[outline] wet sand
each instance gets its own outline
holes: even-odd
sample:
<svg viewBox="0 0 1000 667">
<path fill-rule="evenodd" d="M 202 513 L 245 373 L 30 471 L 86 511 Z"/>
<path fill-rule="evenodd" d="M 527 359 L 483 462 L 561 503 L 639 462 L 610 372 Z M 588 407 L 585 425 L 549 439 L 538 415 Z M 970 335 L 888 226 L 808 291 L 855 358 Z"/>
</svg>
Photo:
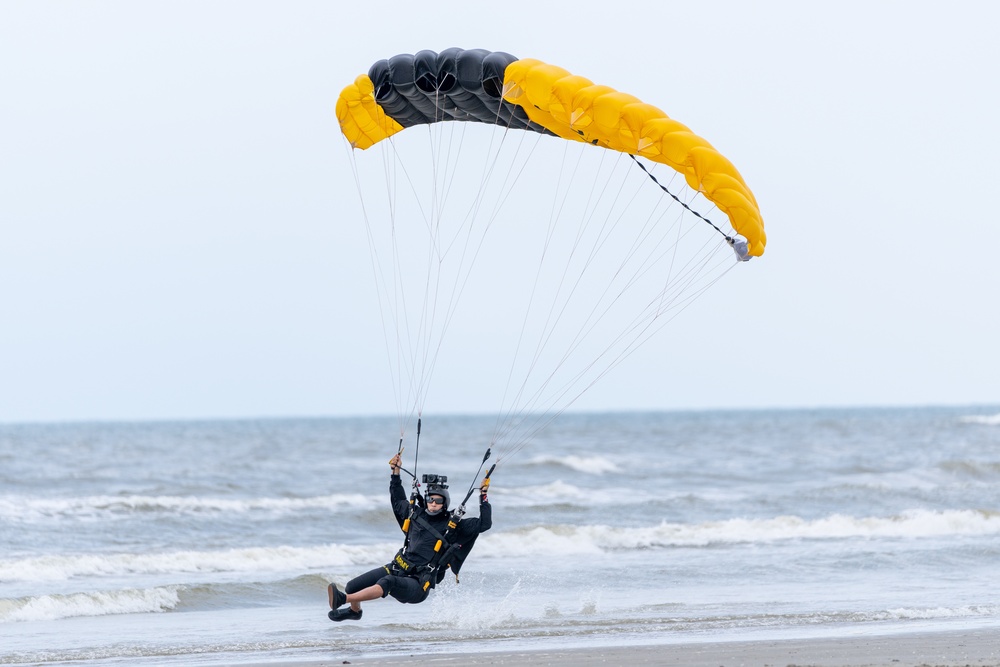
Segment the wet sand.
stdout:
<svg viewBox="0 0 1000 667">
<path fill-rule="evenodd" d="M 878 636 L 861 635 L 847 638 L 772 640 L 704 643 L 666 644 L 651 646 L 521 650 L 475 653 L 451 653 L 405 654 L 372 658 L 333 655 L 327 659 L 265 663 L 270 667 L 331 667 L 338 665 L 387 666 L 391 665 L 449 667 L 491 665 L 537 665 L 557 667 L 610 665 L 641 666 L 649 665 L 687 667 L 791 666 L 842 667 L 883 666 L 887 667 L 986 666 L 1000 667 L 1000 627 L 979 630 L 901 634 Z"/>
</svg>

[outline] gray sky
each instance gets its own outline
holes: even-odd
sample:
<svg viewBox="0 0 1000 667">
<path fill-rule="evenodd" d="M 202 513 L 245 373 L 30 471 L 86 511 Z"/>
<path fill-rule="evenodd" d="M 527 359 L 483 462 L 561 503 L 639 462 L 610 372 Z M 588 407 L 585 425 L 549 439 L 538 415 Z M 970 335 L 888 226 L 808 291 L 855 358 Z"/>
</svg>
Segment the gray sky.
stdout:
<svg viewBox="0 0 1000 667">
<path fill-rule="evenodd" d="M 712 408 L 1000 403 L 1000 373 L 995 191 L 1000 180 L 1000 41 L 1000 5 L 991 2 L 679 3 L 658 1 L 617 4 L 619 14 L 601 14 L 607 3 L 576 3 L 571 14 L 536 4 L 526 11 L 489 3 L 347 5 L 333 2 L 2 2 L 0 14 L 0 421 L 374 414 L 394 412 L 354 184 L 333 108 L 340 89 L 380 58 L 423 49 L 484 48 L 545 60 L 655 104 L 705 137 L 737 165 L 761 204 L 769 239 L 766 256 L 739 268 L 579 401 L 580 409 Z M 449 368 L 435 378 L 433 411 L 495 410 L 472 399 L 477 378 Z"/>
</svg>

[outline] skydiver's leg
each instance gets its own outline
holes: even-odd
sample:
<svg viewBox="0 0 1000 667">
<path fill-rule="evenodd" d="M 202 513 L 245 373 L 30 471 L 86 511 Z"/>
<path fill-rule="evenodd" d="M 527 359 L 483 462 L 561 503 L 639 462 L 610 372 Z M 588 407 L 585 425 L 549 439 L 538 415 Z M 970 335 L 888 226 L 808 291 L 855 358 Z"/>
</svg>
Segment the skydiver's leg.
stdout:
<svg viewBox="0 0 1000 667">
<path fill-rule="evenodd" d="M 379 581 L 379 579 L 388 575 L 388 571 L 384 566 L 375 568 L 356 577 L 347 583 L 344 590 L 349 595 L 371 586 Z"/>
<path fill-rule="evenodd" d="M 347 601 L 350 605 L 352 610 L 357 611 L 361 608 L 360 602 L 385 597 L 384 589 L 377 584 L 380 580 L 389 576 L 386 567 L 378 567 L 360 575 L 348 582 L 344 589 L 347 594 Z"/>
<path fill-rule="evenodd" d="M 378 584 L 374 584 L 356 592 L 347 594 L 347 600 L 352 610 L 357 611 L 361 609 L 361 602 L 366 601 L 373 600 L 385 597 L 386 593 L 382 586 Z"/>
<path fill-rule="evenodd" d="M 379 582 L 382 583 L 390 583 L 388 594 L 401 603 L 419 603 L 423 601 L 427 598 L 428 594 L 423 588 L 421 581 L 413 577 L 402 577 L 396 576 L 391 578 L 391 582 Z"/>
<path fill-rule="evenodd" d="M 346 600 L 352 611 L 360 611 L 362 602 L 383 598 L 390 595 L 401 603 L 418 603 L 426 599 L 427 593 L 417 579 L 411 577 L 390 575 L 386 567 L 380 567 L 369 571 L 353 579 L 345 586 Z"/>
<path fill-rule="evenodd" d="M 412 577 L 387 574 L 384 568 L 379 570 L 374 570 L 352 581 L 347 588 L 348 593 L 347 598 L 352 610 L 357 611 L 361 608 L 361 602 L 390 596 L 402 603 L 420 603 L 428 596 L 420 581 Z M 379 572 L 383 573 L 372 583 L 370 579 L 362 582 L 363 577 L 374 576 Z M 370 583 L 363 589 L 350 584 Z"/>
</svg>

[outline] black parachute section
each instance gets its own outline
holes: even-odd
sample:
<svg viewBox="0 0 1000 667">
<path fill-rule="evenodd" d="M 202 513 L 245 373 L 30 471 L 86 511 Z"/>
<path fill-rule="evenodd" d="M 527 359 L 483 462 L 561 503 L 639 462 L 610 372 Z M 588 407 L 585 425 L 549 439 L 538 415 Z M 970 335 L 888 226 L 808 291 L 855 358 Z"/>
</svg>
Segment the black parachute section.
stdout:
<svg viewBox="0 0 1000 667">
<path fill-rule="evenodd" d="M 451 47 L 439 53 L 427 49 L 414 54 L 401 54 L 377 62 L 370 68 L 368 75 L 374 86 L 375 99 L 386 114 L 404 127 L 450 120 L 480 122 L 548 134 L 553 133 L 530 121 L 522 108 L 502 99 L 504 74 L 507 65 L 519 59 L 510 54 L 479 49 L 466 50 Z"/>
</svg>

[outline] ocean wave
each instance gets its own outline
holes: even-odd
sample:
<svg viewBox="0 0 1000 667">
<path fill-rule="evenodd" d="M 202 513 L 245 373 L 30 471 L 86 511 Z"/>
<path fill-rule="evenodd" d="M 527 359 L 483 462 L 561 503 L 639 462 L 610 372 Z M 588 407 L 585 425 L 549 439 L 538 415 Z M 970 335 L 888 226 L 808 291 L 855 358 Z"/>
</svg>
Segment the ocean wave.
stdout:
<svg viewBox="0 0 1000 667">
<path fill-rule="evenodd" d="M 53 594 L 10 599 L 0 599 L 0 623 L 47 620 L 86 616 L 99 616 L 119 614 L 164 612 L 174 608 L 179 603 L 178 589 L 175 585 L 145 589 L 130 589 L 111 591 L 80 592 L 68 594 Z"/>
<path fill-rule="evenodd" d="M 78 591 L 62 594 L 57 593 L 27 596 L 18 598 L 0 599 L 0 623 L 59 619 L 74 617 L 174 611 L 195 611 L 218 608 L 221 604 L 230 607 L 272 605 L 278 606 L 292 599 L 322 599 L 331 577 L 314 573 L 270 580 L 264 580 L 162 585 L 142 589 L 133 587 L 116 590 Z"/>
<path fill-rule="evenodd" d="M 988 480 L 1000 474 L 1000 462 L 964 461 L 946 461 L 939 464 L 940 468 L 948 473 Z"/>
<path fill-rule="evenodd" d="M 574 455 L 556 457 L 552 456 L 539 456 L 528 460 L 526 464 L 538 466 L 549 465 L 566 467 L 575 471 L 593 475 L 601 475 L 607 473 L 616 473 L 621 472 L 620 467 L 608 458 L 601 456 L 582 457 Z"/>
<path fill-rule="evenodd" d="M 786 540 L 827 540 L 861 538 L 929 538 L 1000 535 L 1000 512 L 969 510 L 930 511 L 916 510 L 891 517 L 857 517 L 838 515 L 809 520 L 792 515 L 757 520 L 740 518 L 693 524 L 663 522 L 656 525 L 626 528 L 606 525 L 551 525 L 485 533 L 479 542 L 489 547 L 476 550 L 479 558 L 537 557 L 674 547 L 698 547 L 731 543 L 765 543 Z M 183 551 L 148 554 L 101 554 L 46 556 L 17 559 L 0 559 L 0 582 L 63 581 L 75 578 L 240 572 L 307 572 L 333 568 L 348 569 L 387 561 L 399 546 L 399 542 L 382 542 L 364 545 L 279 546 L 207 551 Z"/>
<path fill-rule="evenodd" d="M 309 547 L 280 546 L 209 551 L 184 551 L 148 554 L 105 554 L 48 556 L 18 559 L 0 559 L 0 582 L 60 581 L 86 577 L 103 577 L 192 573 L 249 572 L 283 572 L 348 567 L 387 561 L 400 545 L 396 542 L 367 545 L 328 545 Z"/>
<path fill-rule="evenodd" d="M 492 494 L 501 501 L 504 507 L 535 507 L 557 505 L 585 507 L 621 502 L 620 493 L 614 490 L 604 489 L 584 488 L 558 480 L 547 484 L 522 487 L 496 489 Z M 629 502 L 636 502 L 635 496 L 629 496 Z"/>
<path fill-rule="evenodd" d="M 730 543 L 762 543 L 795 539 L 917 538 L 994 535 L 1000 534 L 1000 513 L 972 510 L 933 511 L 915 510 L 897 516 L 885 517 L 857 517 L 834 515 L 820 519 L 808 520 L 794 516 L 783 516 L 767 519 L 734 519 L 696 524 L 664 523 L 648 527 L 622 528 L 604 525 L 570 526 L 540 526 L 511 532 L 517 539 L 501 539 L 489 534 L 490 551 L 494 557 L 597 553 L 609 550 L 631 550 L 670 547 L 696 547 Z"/>
<path fill-rule="evenodd" d="M 996 426 L 1000 426 L 1000 413 L 992 415 L 972 415 L 962 416 L 960 419 L 961 422 L 966 423 L 987 425 Z"/>
<path fill-rule="evenodd" d="M 995 618 L 1000 612 L 1000 605 L 973 605 L 957 607 L 923 607 L 865 610 L 821 610 L 802 613 L 776 613 L 726 614 L 686 617 L 677 614 L 674 605 L 653 605 L 645 608 L 653 613 L 644 617 L 646 627 L 659 625 L 668 626 L 674 631 L 704 631 L 714 629 L 785 628 L 808 626 L 818 626 L 833 627 L 844 624 L 872 624 L 917 620 L 934 620 L 964 618 Z"/>
<path fill-rule="evenodd" d="M 984 617 L 992 617 L 1000 615 L 1000 606 L 994 605 L 972 605 L 959 607 L 909 608 L 899 608 L 886 610 L 882 612 L 867 614 L 865 620 L 881 621 L 886 620 L 925 620 L 955 618 Z"/>
<path fill-rule="evenodd" d="M 378 509 L 385 505 L 385 495 L 333 494 L 306 498 L 260 498 L 238 499 L 189 496 L 117 496 L 107 495 L 61 498 L 44 498 L 10 495 L 0 496 L 0 519 L 25 522 L 51 518 L 98 518 L 157 513 L 208 514 L 264 512 L 280 513 L 316 509 L 335 511 L 342 508 L 352 511 Z"/>
</svg>

